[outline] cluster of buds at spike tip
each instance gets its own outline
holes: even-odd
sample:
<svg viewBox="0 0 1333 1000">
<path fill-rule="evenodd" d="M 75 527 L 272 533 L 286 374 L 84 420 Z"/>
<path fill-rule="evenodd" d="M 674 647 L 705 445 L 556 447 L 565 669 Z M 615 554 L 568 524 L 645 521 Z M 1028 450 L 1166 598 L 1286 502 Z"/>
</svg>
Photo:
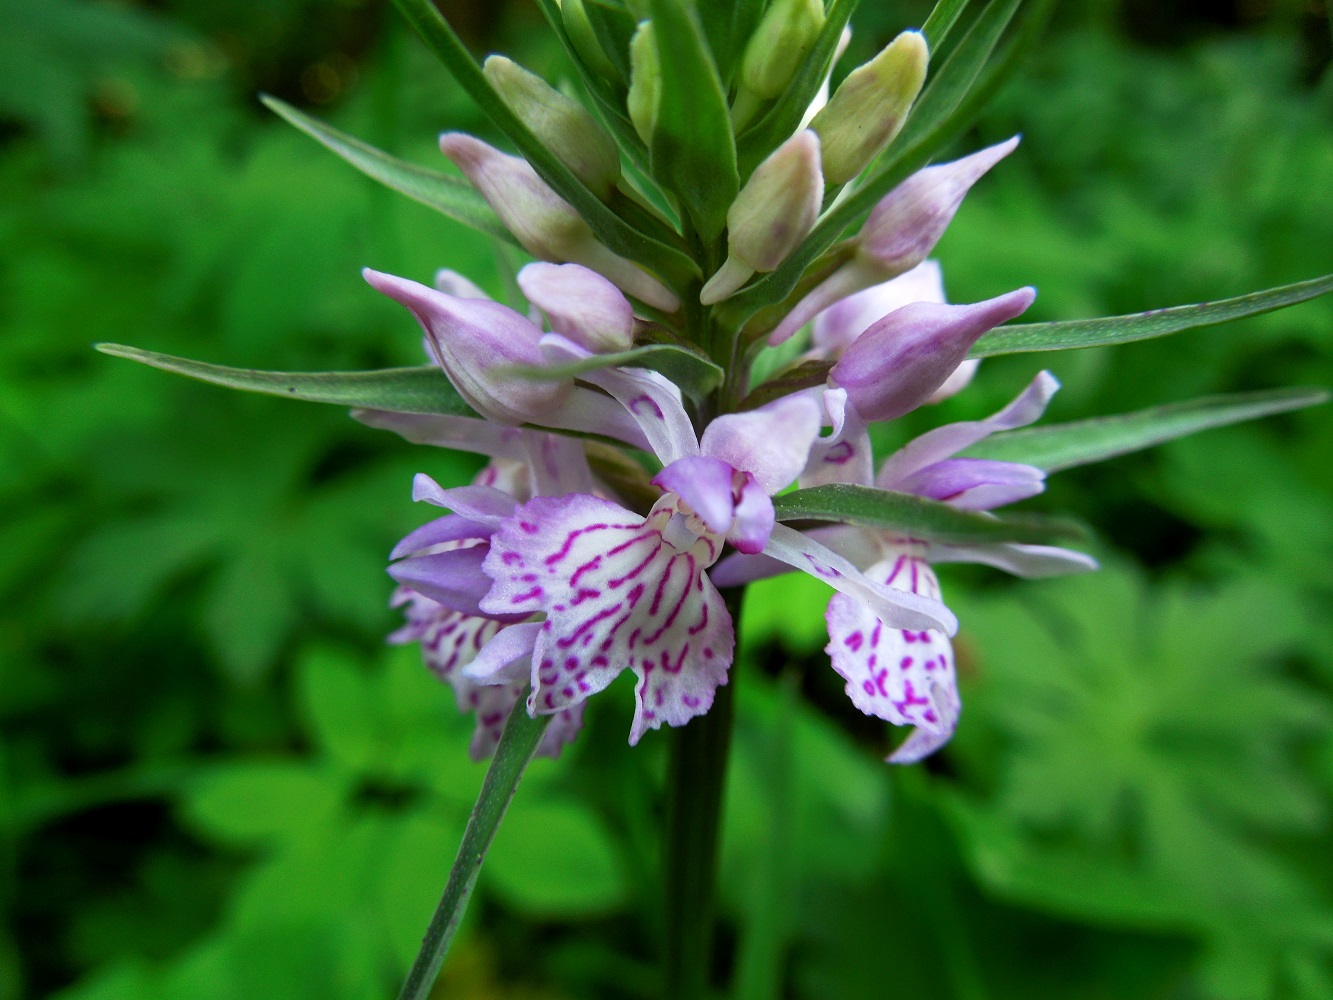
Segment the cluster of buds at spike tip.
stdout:
<svg viewBox="0 0 1333 1000">
<path fill-rule="evenodd" d="M 822 0 L 776 0 L 768 8 L 747 45 L 741 61 L 737 99 L 733 109 L 733 120 L 738 128 L 744 125 L 764 101 L 775 100 L 784 92 L 822 30 L 826 18 Z"/>
<path fill-rule="evenodd" d="M 767 272 L 776 268 L 807 236 L 817 220 L 824 194 L 824 183 L 820 162 L 820 144 L 818 136 L 810 130 L 803 130 L 785 142 L 755 170 L 728 210 L 728 259 L 702 289 L 700 299 L 703 304 L 712 304 L 728 297 L 757 272 Z"/>
<path fill-rule="evenodd" d="M 544 80 L 503 56 L 493 55 L 486 59 L 483 69 L 486 77 L 505 102 L 546 147 L 562 162 L 600 199 L 607 200 L 620 176 L 620 161 L 616 143 L 582 105 L 551 87 Z"/>
<path fill-rule="evenodd" d="M 898 133 L 923 85 L 929 60 L 929 52 L 924 36 L 917 31 L 907 31 L 899 35 L 872 60 L 852 71 L 844 80 L 827 104 L 813 119 L 810 127 L 821 136 L 824 153 L 824 176 L 828 185 L 840 185 L 852 179 L 878 155 Z"/>
<path fill-rule="evenodd" d="M 769 335 L 769 344 L 776 345 L 788 339 L 819 313 L 850 295 L 910 271 L 924 261 L 938 243 L 971 187 L 992 167 L 1018 146 L 1018 136 L 950 163 L 933 166 L 916 172 L 887 194 L 874 208 L 856 241 L 854 255 L 806 294 Z"/>
<path fill-rule="evenodd" d="M 503 153 L 465 133 L 446 133 L 439 138 L 442 151 L 466 175 L 526 251 L 545 261 L 580 263 L 605 276 L 625 292 L 666 313 L 675 311 L 681 303 L 673 292 L 635 263 L 619 256 L 600 243 L 577 211 L 554 192 L 524 159 Z"/>
</svg>

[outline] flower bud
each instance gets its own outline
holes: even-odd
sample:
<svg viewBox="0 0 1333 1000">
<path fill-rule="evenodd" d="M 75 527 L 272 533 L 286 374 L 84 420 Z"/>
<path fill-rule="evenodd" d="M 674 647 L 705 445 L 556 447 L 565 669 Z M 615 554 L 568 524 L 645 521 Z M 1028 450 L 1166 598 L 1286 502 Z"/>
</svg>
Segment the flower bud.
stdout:
<svg viewBox="0 0 1333 1000">
<path fill-rule="evenodd" d="M 829 70 L 826 74 L 817 93 L 804 113 L 800 127 L 802 129 L 808 128 L 814 118 L 829 102 L 831 81 L 833 70 L 850 44 L 852 33 L 850 25 L 843 28 L 836 46 Z"/>
<path fill-rule="evenodd" d="M 915 31 L 906 31 L 899 35 L 872 60 L 854 70 L 846 77 L 825 108 L 816 115 L 811 124 L 823 142 L 825 180 L 832 185 L 843 184 L 856 176 L 898 133 L 925 80 L 929 54 L 924 35 Z"/>
<path fill-rule="evenodd" d="M 619 155 L 614 141 L 582 105 L 549 86 L 544 80 L 503 56 L 493 55 L 485 59 L 484 75 L 504 101 L 543 144 L 602 200 L 607 200 L 620 174 Z"/>
<path fill-rule="evenodd" d="M 746 88 L 764 100 L 773 100 L 780 96 L 799 68 L 803 59 L 818 37 L 825 20 L 823 3 L 818 0 L 774 0 L 747 44 L 742 60 L 740 79 Z"/>
<path fill-rule="evenodd" d="M 515 425 L 539 418 L 563 402 L 573 387 L 573 380 L 527 380 L 503 372 L 514 365 L 544 366 L 546 362 L 539 345 L 542 330 L 506 306 L 487 300 L 454 297 L 417 283 L 366 268 L 362 274 L 370 285 L 409 309 L 425 331 L 428 348 L 460 395 L 481 415 L 499 423 Z"/>
<path fill-rule="evenodd" d="M 951 163 L 928 167 L 913 174 L 886 195 L 872 211 L 857 240 L 855 256 L 805 295 L 769 336 L 769 345 L 781 344 L 822 311 L 850 295 L 911 270 L 926 259 L 944 233 L 970 187 L 994 165 L 1017 146 L 1018 136 Z"/>
<path fill-rule="evenodd" d="M 892 420 L 922 405 L 960 365 L 972 345 L 983 333 L 1023 313 L 1035 298 L 1035 290 L 1028 287 L 973 305 L 962 306 L 916 303 L 900 308 L 871 326 L 846 351 L 829 373 L 830 385 L 845 389 L 858 414 L 867 421 Z"/>
<path fill-rule="evenodd" d="M 676 295 L 636 264 L 617 255 L 601 244 L 576 210 L 556 194 L 523 158 L 506 155 L 473 137 L 462 133 L 446 133 L 439 138 L 442 151 L 469 179 L 521 245 L 533 255 L 546 261 L 580 263 L 607 277 L 623 291 L 662 311 L 673 312 L 681 305 Z"/>
<path fill-rule="evenodd" d="M 661 75 L 660 58 L 651 21 L 644 21 L 639 26 L 630 42 L 631 80 L 627 96 L 627 111 L 635 130 L 647 145 L 651 146 L 656 124 L 660 99 Z"/>
<path fill-rule="evenodd" d="M 824 188 L 820 165 L 819 139 L 815 133 L 806 129 L 785 142 L 756 169 L 729 209 L 727 215 L 729 246 L 729 259 L 705 286 L 701 294 L 701 303 L 712 304 L 729 296 L 756 272 L 768 272 L 778 267 L 811 231 L 819 215 Z"/>
<path fill-rule="evenodd" d="M 1019 139 L 1015 137 L 952 162 L 926 168 L 913 174 L 886 195 L 871 212 L 860 235 L 859 256 L 870 261 L 883 270 L 886 277 L 903 273 L 921 263 L 935 247 L 973 184 L 1017 146 Z"/>
<path fill-rule="evenodd" d="M 577 264 L 557 265 L 539 262 L 526 265 L 518 274 L 517 281 L 525 297 L 545 314 L 552 329 L 594 353 L 608 353 L 630 349 L 633 344 L 633 312 L 629 302 L 611 282 L 594 272 Z"/>
<path fill-rule="evenodd" d="M 812 328 L 812 348 L 822 359 L 837 360 L 855 340 L 878 320 L 907 305 L 919 302 L 942 304 L 946 302 L 940 265 L 935 260 L 927 260 L 908 272 L 844 298 L 816 316 Z"/>
</svg>

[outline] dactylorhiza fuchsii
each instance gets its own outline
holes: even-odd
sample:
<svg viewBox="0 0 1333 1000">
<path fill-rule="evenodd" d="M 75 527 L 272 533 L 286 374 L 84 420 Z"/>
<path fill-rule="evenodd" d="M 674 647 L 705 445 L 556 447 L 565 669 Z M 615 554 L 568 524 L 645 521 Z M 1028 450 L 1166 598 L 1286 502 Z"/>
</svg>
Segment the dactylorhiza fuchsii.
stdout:
<svg viewBox="0 0 1333 1000">
<path fill-rule="evenodd" d="M 858 708 L 917 731 L 893 760 L 915 760 L 944 742 L 958 717 L 958 700 L 947 639 L 957 622 L 942 603 L 922 540 L 875 537 L 873 546 L 847 545 L 853 526 L 799 531 L 775 521 L 772 496 L 795 483 L 870 482 L 868 420 L 901 415 L 960 386 L 970 372 L 962 356 L 981 334 L 1025 309 L 1033 294 L 1027 288 L 975 306 L 944 306 L 936 265 L 926 261 L 899 278 L 866 290 L 820 317 L 815 351 L 835 360 L 825 386 L 793 392 L 747 411 L 716 416 L 697 436 L 679 389 L 657 371 L 610 367 L 546 381 L 513 376 L 512 365 L 558 367 L 627 345 L 635 320 L 631 304 L 609 280 L 580 265 L 529 264 L 518 283 L 552 330 L 485 298 L 447 271 L 434 288 L 369 271 L 366 280 L 413 311 L 425 332 L 428 351 L 484 419 L 361 412 L 360 419 L 423 442 L 476 451 L 493 459 L 476 485 L 447 490 L 420 475 L 414 497 L 453 511 L 408 536 L 396 549 L 390 571 L 403 586 L 395 600 L 407 603 L 409 624 L 394 640 L 421 638 L 430 665 L 453 684 L 465 709 L 489 686 L 505 693 L 479 705 L 474 755 L 492 747 L 499 714 L 527 686 L 529 713 L 560 716 L 541 749 L 552 754 L 576 731 L 581 705 L 627 668 L 638 678 L 631 744 L 661 724 L 681 725 L 709 709 L 733 662 L 735 630 L 714 578 L 733 586 L 780 566 L 809 573 L 832 585 L 831 635 L 845 636 L 845 624 L 863 615 L 869 671 L 888 660 L 881 634 L 939 652 L 878 680 L 876 696 L 849 690 Z M 1022 426 L 1038 417 L 1055 384 L 1044 374 L 1017 402 L 989 421 L 940 429 L 942 443 L 907 473 L 891 458 L 876 484 L 983 510 L 1029 496 L 1042 488 L 1038 469 L 947 457 L 994 430 Z M 591 472 L 580 439 L 559 433 L 596 425 L 605 435 L 655 456 L 657 498 L 647 510 L 630 510 Z M 1090 560 L 1057 550 L 997 546 L 935 554 L 1045 572 L 1089 568 Z M 833 642 L 833 667 L 850 678 L 851 647 Z M 866 313 L 882 306 L 885 313 L 854 334 Z M 734 552 L 710 577 L 728 545 Z M 868 565 L 858 554 L 882 550 Z M 908 561 L 893 572 L 899 550 Z"/>
<path fill-rule="evenodd" d="M 431 365 L 366 372 L 277 373 L 232 369 L 109 344 L 107 352 L 231 387 L 357 407 L 356 418 L 421 444 L 478 453 L 489 461 L 469 486 L 446 486 L 418 474 L 412 496 L 444 510 L 393 548 L 389 567 L 406 620 L 389 641 L 420 644 L 426 664 L 476 717 L 471 756 L 493 757 L 442 899 L 400 996 L 426 1000 L 508 802 L 534 752 L 553 756 L 578 735 L 587 701 L 627 670 L 635 677 L 630 743 L 671 726 L 664 810 L 664 987 L 669 1000 L 694 1000 L 709 993 L 711 900 L 736 668 L 736 613 L 748 582 L 798 569 L 828 584 L 828 659 L 859 710 L 910 731 L 887 759 L 916 762 L 949 741 L 962 712 L 951 640 L 956 628 L 932 566 L 952 561 L 982 563 L 1022 577 L 1094 570 L 1090 557 L 1048 544 L 1068 529 L 1050 518 L 993 513 L 1042 492 L 1047 471 L 1103 460 L 1196 431 L 1324 402 L 1318 389 L 1236 393 L 1093 420 L 1034 427 L 1058 385 L 1044 370 L 1010 404 L 987 418 L 940 425 L 877 461 L 869 430 L 965 390 L 981 357 L 1116 344 L 1265 312 L 1333 291 L 1333 275 L 1200 305 L 1109 318 L 1006 325 L 1029 310 L 1036 291 L 1023 287 L 970 304 L 947 303 L 935 248 L 972 187 L 1018 147 L 1017 136 L 948 161 L 942 157 L 1037 35 L 1038 13 L 1005 30 L 1019 4 L 988 4 L 939 66 L 931 60 L 968 5 L 941 1 L 920 31 L 904 31 L 832 87 L 832 66 L 846 46 L 853 3 L 788 0 L 739 5 L 754 17 L 709 34 L 726 6 L 655 0 L 625 4 L 540 0 L 578 79 L 565 91 L 499 55 L 478 63 L 430 0 L 394 1 L 518 155 L 459 132 L 445 132 L 439 147 L 466 180 L 400 161 L 270 98 L 269 106 L 373 178 L 536 258 L 517 272 L 512 307 L 492 300 L 465 276 L 440 270 L 433 286 L 367 269 L 366 280 L 418 319 Z"/>
</svg>

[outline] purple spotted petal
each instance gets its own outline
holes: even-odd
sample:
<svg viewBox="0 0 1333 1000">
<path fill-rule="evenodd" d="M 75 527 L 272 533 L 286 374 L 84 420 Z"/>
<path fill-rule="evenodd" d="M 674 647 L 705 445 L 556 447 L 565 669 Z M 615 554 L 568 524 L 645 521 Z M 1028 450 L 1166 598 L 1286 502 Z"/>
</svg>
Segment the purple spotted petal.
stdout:
<svg viewBox="0 0 1333 1000">
<path fill-rule="evenodd" d="M 1034 289 L 1024 288 L 977 304 L 957 306 L 922 303 L 909 304 L 878 321 L 852 343 L 829 373 L 829 385 L 844 387 L 859 413 L 869 422 L 894 419 L 922 405 L 960 365 L 974 342 L 985 332 L 1023 313 L 1036 297 Z"/>
<path fill-rule="evenodd" d="M 859 485 L 870 485 L 873 473 L 873 454 L 866 423 L 848 400 L 846 389 L 828 389 L 823 392 L 823 402 L 832 423 L 832 433 L 816 440 L 810 450 L 809 461 L 800 479 L 800 485 L 805 488 L 834 483 L 849 483 Z"/>
<path fill-rule="evenodd" d="M 680 458 L 699 454 L 698 442 L 691 422 L 682 405 L 680 391 L 674 384 L 656 372 L 643 369 L 604 368 L 584 373 L 579 378 L 603 389 L 617 400 L 638 424 L 652 449 L 664 466 Z M 542 347 L 549 361 L 556 363 L 587 359 L 591 353 L 559 334 L 550 334 L 542 339 Z"/>
<path fill-rule="evenodd" d="M 627 350 L 633 343 L 633 311 L 629 302 L 616 286 L 596 272 L 577 264 L 554 264 L 538 262 L 526 265 L 518 274 L 517 281 L 526 298 L 545 314 L 552 329 L 592 352 L 603 353 Z"/>
<path fill-rule="evenodd" d="M 1047 371 L 1038 374 L 1024 391 L 1002 410 L 984 420 L 954 423 L 937 428 L 918 437 L 888 458 L 881 467 L 875 483 L 880 488 L 897 490 L 904 479 L 929 465 L 950 457 L 996 432 L 1027 426 L 1040 418 L 1051 398 L 1059 387 L 1059 382 Z"/>
<path fill-rule="evenodd" d="M 945 303 L 941 269 L 937 261 L 927 260 L 903 274 L 844 298 L 818 315 L 813 322 L 812 330 L 814 350 L 823 358 L 836 359 L 870 326 L 893 311 L 915 302 Z"/>
<path fill-rule="evenodd" d="M 957 629 L 957 618 L 938 600 L 885 586 L 868 578 L 850 561 L 814 539 L 783 524 L 776 524 L 763 552 L 816 577 L 857 602 L 868 606 L 876 616 L 896 628 L 940 629 L 951 636 Z"/>
<path fill-rule="evenodd" d="M 948 503 L 963 510 L 988 510 L 1035 496 L 1044 490 L 1045 472 L 1033 466 L 1005 461 L 965 458 L 951 458 L 933 464 L 905 478 L 897 488 L 901 491 Z"/>
<path fill-rule="evenodd" d="M 859 710 L 898 725 L 909 725 L 928 732 L 935 738 L 926 742 L 931 750 L 947 740 L 957 722 L 957 699 L 953 652 L 947 636 L 936 630 L 896 629 L 882 622 L 868 606 L 839 593 L 831 599 L 826 614 L 830 640 L 826 648 L 835 670 L 846 680 L 846 692 Z M 916 545 L 908 545 L 867 571 L 868 578 L 899 591 L 938 601 L 940 594 L 937 578 Z M 925 754 L 919 743 L 898 760 L 918 759 Z"/>
<path fill-rule="evenodd" d="M 695 456 L 676 460 L 668 465 L 651 481 L 664 491 L 678 494 L 716 534 L 724 536 L 730 531 L 735 517 L 736 499 L 734 493 L 735 469 L 724 461 L 714 457 Z"/>
<path fill-rule="evenodd" d="M 965 562 L 989 565 L 1021 577 L 1033 578 L 1063 575 L 1098 569 L 1098 562 L 1086 554 L 1059 547 L 1013 543 L 995 543 L 971 546 L 949 545 L 931 542 L 927 550 L 927 556 L 932 563 Z"/>
<path fill-rule="evenodd" d="M 812 444 L 820 431 L 821 417 L 819 404 L 808 394 L 795 394 L 774 401 L 757 409 L 717 417 L 707 426 L 700 440 L 700 453 L 728 463 L 732 468 L 751 474 L 765 492 L 771 495 L 791 484 L 805 467 Z"/>
<path fill-rule="evenodd" d="M 709 708 L 716 687 L 725 682 L 733 651 L 734 633 L 724 602 L 702 571 L 716 559 L 722 543 L 699 519 L 682 515 L 669 496 L 662 499 L 647 519 L 600 498 L 576 494 L 560 498 L 536 498 L 518 510 L 494 535 L 484 569 L 495 582 L 482 606 L 489 613 L 543 613 L 547 616 L 535 645 L 529 710 L 537 714 L 551 714 L 577 704 L 606 687 L 627 666 L 639 677 L 632 744 L 647 730 L 665 723 L 680 725 Z"/>
</svg>

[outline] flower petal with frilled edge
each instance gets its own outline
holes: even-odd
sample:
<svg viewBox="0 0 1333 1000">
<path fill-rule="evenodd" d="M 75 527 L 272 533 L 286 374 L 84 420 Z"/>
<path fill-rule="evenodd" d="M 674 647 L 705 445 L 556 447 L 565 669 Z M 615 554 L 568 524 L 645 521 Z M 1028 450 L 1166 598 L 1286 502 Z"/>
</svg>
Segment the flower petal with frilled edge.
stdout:
<svg viewBox="0 0 1333 1000">
<path fill-rule="evenodd" d="M 716 687 L 725 682 L 734 647 L 734 629 L 721 597 L 703 572 L 719 556 L 723 540 L 697 516 L 683 512 L 675 495 L 664 495 L 647 518 L 596 497 L 574 494 L 562 498 L 535 497 L 498 528 L 483 568 L 495 583 L 480 606 L 490 614 L 543 613 L 547 616 L 535 643 L 529 712 L 552 715 L 607 687 L 623 669 L 631 668 L 639 678 L 636 713 L 629 741 L 635 744 L 647 728 L 682 724 L 710 708 Z"/>
<path fill-rule="evenodd" d="M 831 640 L 826 648 L 835 670 L 845 679 L 847 694 L 859 710 L 898 725 L 912 725 L 931 736 L 917 740 L 911 749 L 904 747 L 889 759 L 900 763 L 918 759 L 948 740 L 957 722 L 958 703 L 952 646 L 945 634 L 935 630 L 894 629 L 882 622 L 867 605 L 838 593 L 831 599 L 825 616 Z M 867 570 L 867 577 L 894 589 L 936 600 L 940 597 L 938 581 L 917 543 L 904 543 L 885 560 Z"/>
</svg>

